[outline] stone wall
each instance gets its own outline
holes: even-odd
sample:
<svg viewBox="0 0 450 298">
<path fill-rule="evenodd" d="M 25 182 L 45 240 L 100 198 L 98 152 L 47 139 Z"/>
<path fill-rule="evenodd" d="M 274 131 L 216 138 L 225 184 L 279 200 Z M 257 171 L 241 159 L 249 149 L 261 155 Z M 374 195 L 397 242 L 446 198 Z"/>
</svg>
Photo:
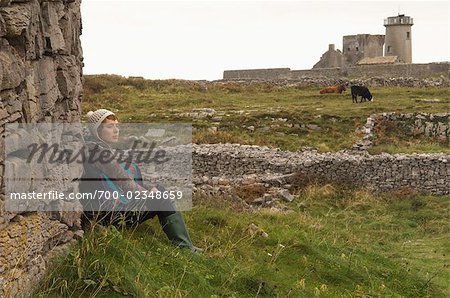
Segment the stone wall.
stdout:
<svg viewBox="0 0 450 298">
<path fill-rule="evenodd" d="M 351 77 L 372 77 L 377 76 L 400 77 L 406 77 L 423 78 L 432 76 L 435 74 L 445 74 L 448 78 L 450 69 L 450 63 L 431 63 L 427 64 L 403 64 L 381 65 L 363 65 L 347 68 L 347 75 Z"/>
<path fill-rule="evenodd" d="M 273 69 L 261 69 L 239 70 L 228 70 L 224 71 L 223 79 L 251 79 L 255 78 L 266 79 L 272 78 L 277 79 L 288 79 L 290 76 L 290 68 L 277 68 Z"/>
<path fill-rule="evenodd" d="M 82 89 L 82 51 L 79 37 L 81 33 L 80 0 L 47 1 L 43 0 L 22 0 L 18 1 L 2 0 L 0 4 L 0 135 L 5 136 L 5 123 L 70 122 L 80 122 L 80 105 Z M 81 235 L 79 223 L 79 214 L 72 212 L 38 212 L 16 213 L 6 212 L 4 207 L 5 197 L 4 173 L 5 169 L 3 138 L 0 138 L 0 187 L 0 296 L 16 296 L 29 294 L 32 288 L 45 273 L 49 257 L 57 251 L 61 250 L 76 237 Z M 29 135 L 16 136 L 23 147 L 32 140 Z M 13 167 L 22 161 L 8 158 L 7 167 Z M 81 173 L 81 168 L 70 169 L 75 176 Z M 33 173 L 30 169 L 30 178 L 36 178 Z"/>
<path fill-rule="evenodd" d="M 403 114 L 392 112 L 394 113 L 384 113 L 371 115 L 367 120 L 362 130 L 364 134 L 363 138 L 354 145 L 352 149 L 361 150 L 366 150 L 373 145 L 377 138 L 377 130 L 395 130 L 405 136 L 423 136 L 435 139 L 439 142 L 448 146 L 450 146 L 450 113 L 437 113 L 433 114 L 425 113 L 411 113 Z"/>
<path fill-rule="evenodd" d="M 379 77 L 351 79 L 345 78 L 340 78 L 337 76 L 332 78 L 322 77 L 304 77 L 295 80 L 283 79 L 236 79 L 220 80 L 211 82 L 212 85 L 225 86 L 231 85 L 237 89 L 240 85 L 245 86 L 251 85 L 253 83 L 264 83 L 273 86 L 278 86 L 297 87 L 301 88 L 306 87 L 322 87 L 341 84 L 358 85 L 362 85 L 370 87 L 379 87 L 383 86 L 390 87 L 416 87 L 420 88 L 425 87 L 450 87 L 450 78 L 443 77 L 433 78 L 422 78 L 405 77 L 389 78 Z M 233 85 L 228 83 L 233 82 Z"/>
<path fill-rule="evenodd" d="M 308 70 L 294 70 L 290 71 L 288 78 L 291 80 L 301 80 L 305 78 L 305 77 L 316 78 L 338 78 L 342 77 L 341 72 L 341 68 L 333 67 L 335 68 L 316 68 Z"/>
<path fill-rule="evenodd" d="M 387 78 L 398 77 L 427 78 L 439 74 L 449 77 L 450 73 L 450 62 L 444 62 L 442 63 L 414 64 L 372 65 L 364 65 L 341 68 L 307 69 L 309 70 L 290 70 L 289 68 L 277 69 L 264 69 L 242 70 L 225 70 L 223 76 L 224 79 L 254 79 L 277 80 L 281 79 L 298 80 L 307 77 L 326 77 L 330 78 L 355 77 L 383 77 Z"/>
<path fill-rule="evenodd" d="M 286 175 L 300 173 L 306 177 L 313 177 L 327 182 L 342 183 L 350 183 L 355 186 L 368 188 L 374 191 L 389 191 L 404 187 L 414 189 L 420 192 L 432 193 L 437 195 L 450 194 L 450 154 L 421 154 L 397 155 L 383 154 L 379 155 L 355 154 L 342 152 L 336 153 L 320 153 L 316 151 L 292 152 L 280 151 L 266 147 L 232 144 L 213 144 L 209 145 L 194 146 L 193 159 L 194 177 L 195 181 L 207 181 L 213 177 L 221 177 L 225 180 L 240 179 L 248 175 L 254 175 L 261 178 L 265 176 L 274 176 L 286 177 Z M 287 184 L 293 181 L 286 181 Z"/>
</svg>

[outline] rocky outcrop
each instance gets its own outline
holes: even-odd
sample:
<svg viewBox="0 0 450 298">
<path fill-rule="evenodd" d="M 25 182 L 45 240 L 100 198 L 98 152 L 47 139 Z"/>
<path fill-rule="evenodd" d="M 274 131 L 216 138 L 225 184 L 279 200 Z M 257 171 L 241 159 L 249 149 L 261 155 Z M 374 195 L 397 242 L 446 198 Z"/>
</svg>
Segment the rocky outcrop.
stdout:
<svg viewBox="0 0 450 298">
<path fill-rule="evenodd" d="M 9 0 L 0 0 L 0 135 L 5 136 L 5 124 L 10 123 L 67 122 L 80 122 L 80 104 L 82 93 L 82 51 L 79 37 L 81 33 L 80 0 L 59 0 L 54 1 L 30 0 L 13 1 Z M 4 159 L 5 145 L 1 137 L 0 159 L 0 296 L 28 295 L 33 286 L 46 271 L 48 258 L 56 251 L 60 250 L 73 240 L 75 235 L 79 234 L 79 214 L 58 212 L 41 212 L 13 213 L 5 211 Z M 25 146 L 31 139 L 23 136 L 21 140 Z M 73 169 L 75 173 L 80 173 L 80 169 Z M 29 170 L 30 177 L 36 174 Z M 12 148 L 7 148 L 9 154 Z"/>
</svg>

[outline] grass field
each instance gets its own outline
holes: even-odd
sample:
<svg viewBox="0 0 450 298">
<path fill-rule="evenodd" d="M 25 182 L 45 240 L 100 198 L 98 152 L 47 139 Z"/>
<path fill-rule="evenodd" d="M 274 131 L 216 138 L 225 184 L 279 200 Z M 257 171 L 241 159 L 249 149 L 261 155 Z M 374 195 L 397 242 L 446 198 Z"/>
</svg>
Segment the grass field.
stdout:
<svg viewBox="0 0 450 298">
<path fill-rule="evenodd" d="M 33 296 L 38 297 L 259 297 L 450 297 L 450 261 L 449 234 L 450 196 L 429 196 L 405 189 L 383 194 L 373 194 L 363 189 L 355 189 L 343 186 L 308 184 L 296 191 L 294 201 L 285 205 L 289 211 L 281 212 L 268 209 L 248 209 L 223 197 L 193 196 L 193 211 L 183 213 L 195 244 L 206 250 L 201 256 L 170 246 L 156 219 L 148 221 L 135 229 L 94 228 L 87 231 L 85 237 L 66 256 L 55 259 L 51 272 Z M 111 108 L 124 122 L 193 122 L 195 129 L 194 140 L 200 143 L 215 142 L 234 142 L 275 146 L 291 150 L 306 146 L 316 147 L 323 151 L 333 151 L 348 148 L 360 137 L 356 131 L 370 114 L 384 112 L 449 112 L 449 88 L 371 88 L 375 102 L 352 105 L 350 95 L 320 95 L 317 88 L 276 87 L 268 84 L 209 86 L 207 90 L 200 83 L 177 81 L 151 81 L 129 80 L 119 77 L 87 76 L 83 112 L 99 108 Z M 374 152 L 450 152 L 446 146 L 425 138 L 413 139 L 393 133 L 384 135 Z M 195 119 L 178 116 L 194 108 L 214 108 L 217 112 L 212 118 Z M 416 99 L 439 99 L 435 102 L 423 102 Z M 213 126 L 218 128 L 217 133 L 207 129 Z M 320 130 L 305 127 L 315 124 Z M 257 230 L 248 228 L 253 225 L 259 226 Z M 255 126 L 252 133 L 248 126 Z"/>
<path fill-rule="evenodd" d="M 226 142 L 265 145 L 295 151 L 305 146 L 314 147 L 322 151 L 336 151 L 348 148 L 362 136 L 357 130 L 363 126 L 368 116 L 375 113 L 390 112 L 412 113 L 417 112 L 437 113 L 450 112 L 450 88 L 416 88 L 384 87 L 370 88 L 375 98 L 374 102 L 353 104 L 348 90 L 343 94 L 319 94 L 320 88 L 304 88 L 277 86 L 267 83 L 257 83 L 250 85 L 232 83 L 209 85 L 207 89 L 198 82 L 170 80 L 162 81 L 151 81 L 127 79 L 116 76 L 87 76 L 85 85 L 84 111 L 97 109 L 105 106 L 116 111 L 122 122 L 191 122 L 196 130 L 193 136 L 194 141 L 198 143 L 211 143 Z M 432 152 L 450 152 L 449 146 L 426 138 L 389 134 L 382 139 L 372 153 L 387 152 L 391 153 Z M 179 115 L 184 113 L 191 112 L 193 108 L 213 108 L 217 112 L 212 117 L 197 119 Z M 437 100 L 433 102 L 422 101 L 430 99 Z M 216 126 L 217 131 L 209 129 Z"/>
<path fill-rule="evenodd" d="M 423 196 L 407 191 L 374 196 L 364 191 L 338 188 L 331 185 L 320 186 L 311 185 L 298 193 L 296 200 L 288 206 L 293 210 L 288 213 L 276 213 L 266 210 L 255 212 L 239 211 L 232 204 L 218 198 L 195 198 L 195 208 L 185 215 L 194 243 L 204 248 L 205 254 L 197 256 L 169 245 L 156 220 L 149 221 L 134 230 L 94 229 L 64 258 L 57 259 L 53 271 L 35 296 L 40 297 L 88 297 L 270 297 L 448 297 L 449 291 L 450 248 L 448 244 L 449 227 L 448 222 L 450 197 Z M 261 232 L 251 233 L 248 228 L 253 223 L 260 228 Z M 269 236 L 263 237 L 262 231 Z"/>
</svg>

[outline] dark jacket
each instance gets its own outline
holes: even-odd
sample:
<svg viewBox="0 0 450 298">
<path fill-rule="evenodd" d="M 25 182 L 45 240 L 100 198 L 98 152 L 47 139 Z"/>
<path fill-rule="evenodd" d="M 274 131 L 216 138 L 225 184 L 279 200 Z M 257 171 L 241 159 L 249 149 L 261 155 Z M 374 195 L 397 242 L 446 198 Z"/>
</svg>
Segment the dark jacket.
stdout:
<svg viewBox="0 0 450 298">
<path fill-rule="evenodd" d="M 108 144 L 97 138 L 90 136 L 85 138 L 86 151 L 85 152 L 86 157 L 84 165 L 84 173 L 80 182 L 80 193 L 97 194 L 97 198 L 91 200 L 82 200 L 85 219 L 95 219 L 104 224 L 115 224 L 121 221 L 128 223 L 136 220 L 136 217 L 144 217 L 149 218 L 155 215 L 144 212 L 137 213 L 129 210 L 138 210 L 143 207 L 136 204 L 142 204 L 142 201 L 133 200 L 129 201 L 125 200 L 127 193 L 143 192 L 147 190 L 143 186 L 142 179 L 137 180 L 126 172 L 123 166 L 116 159 L 109 162 L 103 162 L 100 158 L 100 154 L 113 154 L 113 150 Z M 106 196 L 113 197 L 113 190 L 116 194 L 123 195 L 122 200 L 106 199 Z M 114 190 L 107 186 L 112 180 Z M 97 199 L 102 194 L 102 199 Z"/>
</svg>

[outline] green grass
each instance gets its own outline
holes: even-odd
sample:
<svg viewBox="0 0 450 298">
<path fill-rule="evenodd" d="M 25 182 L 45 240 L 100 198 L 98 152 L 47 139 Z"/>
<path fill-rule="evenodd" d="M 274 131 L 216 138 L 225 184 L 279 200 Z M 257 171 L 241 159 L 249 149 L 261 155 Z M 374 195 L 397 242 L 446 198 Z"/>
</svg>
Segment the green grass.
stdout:
<svg viewBox="0 0 450 298">
<path fill-rule="evenodd" d="M 122 122 L 191 122 L 195 128 L 193 140 L 198 143 L 227 142 L 225 141 L 278 147 L 284 150 L 295 151 L 305 146 L 315 147 L 322 151 L 336 151 L 350 148 L 354 142 L 363 136 L 355 130 L 363 126 L 368 116 L 375 113 L 390 112 L 399 112 L 403 113 L 420 112 L 435 113 L 450 112 L 450 88 L 421 88 L 377 87 L 370 88 L 376 101 L 359 104 L 353 104 L 348 90 L 345 94 L 319 94 L 320 87 L 307 87 L 303 88 L 282 86 L 278 86 L 268 83 L 256 83 L 249 85 L 233 83 L 207 85 L 207 90 L 198 82 L 174 80 L 153 81 L 128 79 L 117 76 L 86 76 L 83 107 L 84 112 L 99 108 L 108 108 L 116 111 Z M 422 139 L 416 147 L 407 142 L 397 142 L 396 146 L 390 146 L 392 142 L 380 143 L 372 152 L 380 152 L 385 150 L 391 153 L 448 151 L 448 145 Z M 189 112 L 194 108 L 214 108 L 221 119 L 196 119 L 181 117 L 181 113 Z M 206 128 L 216 126 L 221 135 L 208 132 Z M 422 102 L 417 99 L 439 99 L 439 102 Z M 311 124 L 318 125 L 320 130 L 310 129 Z M 250 125 L 256 127 L 254 132 L 247 129 Z M 280 122 L 279 118 L 288 119 Z"/>
<path fill-rule="evenodd" d="M 56 259 L 52 272 L 34 297 L 80 296 L 113 297 L 131 296 L 136 297 L 360 297 L 446 297 L 449 293 L 449 229 L 448 221 L 450 197 L 435 197 L 421 195 L 407 191 L 374 196 L 363 190 L 355 190 L 327 185 L 323 186 L 311 185 L 299 192 L 294 202 L 288 206 L 293 210 L 288 213 L 274 213 L 267 209 L 259 212 L 240 211 L 232 204 L 221 198 L 196 197 L 194 210 L 184 214 L 195 244 L 204 248 L 205 252 L 201 257 L 169 245 L 155 218 L 133 230 L 108 229 L 91 231 L 71 251 L 69 255 Z M 267 233 L 268 237 L 248 232 L 248 227 L 252 222 Z"/>
</svg>

